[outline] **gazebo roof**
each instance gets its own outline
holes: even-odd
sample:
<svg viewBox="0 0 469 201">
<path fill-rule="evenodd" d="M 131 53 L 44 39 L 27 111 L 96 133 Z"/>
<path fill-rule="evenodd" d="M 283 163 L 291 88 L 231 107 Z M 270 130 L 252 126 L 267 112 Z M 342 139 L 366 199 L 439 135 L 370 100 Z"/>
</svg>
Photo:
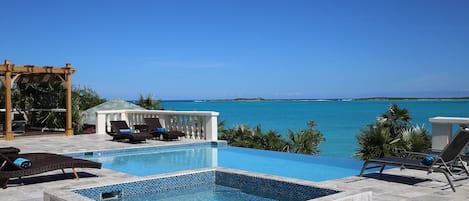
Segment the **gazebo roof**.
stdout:
<svg viewBox="0 0 469 201">
<path fill-rule="evenodd" d="M 120 99 L 114 99 L 98 105 L 83 111 L 82 115 L 83 121 L 84 124 L 95 125 L 96 123 L 96 112 L 98 111 L 113 110 L 124 110 L 122 109 L 129 110 L 147 110 L 144 108 L 139 106 Z"/>
</svg>

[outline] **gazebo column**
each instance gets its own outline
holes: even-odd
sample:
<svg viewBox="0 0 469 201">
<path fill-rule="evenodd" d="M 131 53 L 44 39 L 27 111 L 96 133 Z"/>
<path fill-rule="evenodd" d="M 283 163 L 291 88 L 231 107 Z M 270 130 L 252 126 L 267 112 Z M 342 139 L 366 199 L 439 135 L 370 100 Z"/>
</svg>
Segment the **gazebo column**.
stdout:
<svg viewBox="0 0 469 201">
<path fill-rule="evenodd" d="M 13 66 L 11 65 L 9 60 L 5 60 L 5 64 L 6 68 L 5 77 L 3 81 L 3 83 L 5 90 L 5 109 L 4 136 L 6 140 L 13 140 L 14 136 L 12 130 L 12 114 L 11 93 L 11 73 Z"/>
<path fill-rule="evenodd" d="M 67 136 L 71 136 L 74 135 L 74 130 L 72 124 L 72 93 L 71 76 L 72 72 L 71 71 L 71 64 L 66 64 L 66 68 L 68 71 L 69 72 L 65 73 L 65 78 L 66 98 L 66 126 L 65 133 Z"/>
</svg>

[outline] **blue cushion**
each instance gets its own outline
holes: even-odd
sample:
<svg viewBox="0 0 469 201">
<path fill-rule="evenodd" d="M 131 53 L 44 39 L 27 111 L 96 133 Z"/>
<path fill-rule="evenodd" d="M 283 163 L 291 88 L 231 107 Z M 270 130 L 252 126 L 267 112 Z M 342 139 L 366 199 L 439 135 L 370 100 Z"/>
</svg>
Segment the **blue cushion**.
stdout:
<svg viewBox="0 0 469 201">
<path fill-rule="evenodd" d="M 27 159 L 23 158 L 19 158 L 15 159 L 14 163 L 18 166 L 22 168 L 30 168 L 32 165 L 31 161 Z"/>
<path fill-rule="evenodd" d="M 421 162 L 421 164 L 426 165 L 428 166 L 433 164 L 434 158 L 431 156 L 426 156 Z"/>
<path fill-rule="evenodd" d="M 131 134 L 135 133 L 135 130 L 133 129 L 119 129 L 119 133 L 122 134 Z"/>
<path fill-rule="evenodd" d="M 167 129 L 165 128 L 154 128 L 153 127 L 152 132 L 167 132 Z"/>
</svg>

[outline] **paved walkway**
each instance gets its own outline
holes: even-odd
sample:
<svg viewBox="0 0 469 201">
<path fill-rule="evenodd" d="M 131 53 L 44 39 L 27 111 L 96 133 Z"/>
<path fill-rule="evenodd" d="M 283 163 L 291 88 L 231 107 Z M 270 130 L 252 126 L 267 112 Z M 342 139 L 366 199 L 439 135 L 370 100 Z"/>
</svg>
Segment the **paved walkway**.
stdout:
<svg viewBox="0 0 469 201">
<path fill-rule="evenodd" d="M 380 201 L 413 200 L 418 201 L 426 200 L 430 201 L 437 200 L 469 200 L 469 180 L 462 180 L 455 182 L 457 192 L 452 192 L 443 176 L 437 173 L 428 175 L 422 171 L 403 170 L 394 169 L 386 171 L 382 176 L 375 174 L 370 174 L 365 177 L 358 177 L 354 176 L 342 179 L 318 182 L 325 187 L 334 187 L 342 190 L 367 191 L 373 191 L 373 200 Z M 129 175 L 105 169 L 78 169 L 81 180 L 75 180 L 71 172 L 66 175 L 67 179 L 65 179 L 60 170 L 46 173 L 32 177 L 27 177 L 22 180 L 23 184 L 17 184 L 14 179 L 7 189 L 0 189 L 0 200 L 5 201 L 43 201 L 43 192 L 52 189 L 61 189 L 66 190 L 79 187 L 80 188 L 96 185 L 102 183 L 106 183 L 137 178 L 136 176 Z M 162 141 L 150 140 L 146 143 L 136 144 L 123 143 L 110 141 L 111 137 L 104 135 L 79 135 L 71 137 L 63 136 L 48 136 L 18 137 L 11 141 L 0 140 L 0 147 L 4 147 L 13 146 L 21 149 L 21 153 L 32 152 L 42 152 L 65 153 L 128 148 L 200 142 L 199 141 L 184 139 L 180 141 L 172 141 L 168 142 Z"/>
</svg>

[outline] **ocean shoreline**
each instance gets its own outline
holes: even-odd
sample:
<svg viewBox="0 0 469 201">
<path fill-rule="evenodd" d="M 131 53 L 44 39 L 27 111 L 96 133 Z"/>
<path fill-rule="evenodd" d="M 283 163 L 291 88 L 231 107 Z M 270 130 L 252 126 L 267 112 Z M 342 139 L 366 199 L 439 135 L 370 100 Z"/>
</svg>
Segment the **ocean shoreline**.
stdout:
<svg viewBox="0 0 469 201">
<path fill-rule="evenodd" d="M 160 100 L 166 102 L 259 102 L 280 101 L 395 101 L 409 100 L 414 101 L 440 101 L 438 100 L 444 101 L 467 100 L 469 100 L 469 97 L 465 97 L 437 98 L 426 98 L 404 97 L 373 97 L 369 98 L 341 98 L 319 99 L 277 99 L 255 98 L 245 98 L 223 99 L 198 99 L 176 100 Z"/>
<path fill-rule="evenodd" d="M 221 102 L 165 101 L 163 102 L 165 109 L 169 110 L 192 111 L 214 111 L 219 112 L 219 120 L 225 121 L 225 127 L 229 128 L 239 125 L 246 125 L 253 127 L 260 125 L 263 131 L 272 130 L 285 137 L 288 137 L 288 130 L 297 131 L 306 127 L 306 123 L 311 120 L 317 124 L 316 130 L 322 131 L 327 140 L 320 144 L 321 156 L 342 157 L 348 158 L 352 157 L 358 145 L 356 139 L 356 135 L 360 133 L 360 129 L 365 128 L 371 123 L 375 122 L 377 116 L 385 112 L 390 103 L 396 103 L 402 108 L 408 109 L 411 114 L 412 124 L 422 126 L 431 131 L 432 127 L 429 118 L 441 116 L 469 117 L 469 100 L 465 99 L 451 100 L 447 99 L 443 100 L 389 100 L 370 100 L 348 101 L 293 101 L 289 100 L 240 102 L 230 101 Z"/>
</svg>

